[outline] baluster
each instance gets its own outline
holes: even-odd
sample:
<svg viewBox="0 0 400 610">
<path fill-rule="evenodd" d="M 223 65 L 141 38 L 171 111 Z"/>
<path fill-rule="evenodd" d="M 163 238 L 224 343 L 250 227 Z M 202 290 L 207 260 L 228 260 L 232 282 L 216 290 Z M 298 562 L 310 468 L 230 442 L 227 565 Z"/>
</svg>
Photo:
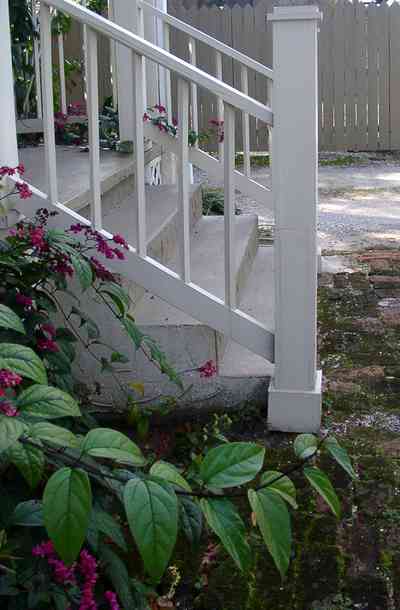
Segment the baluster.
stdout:
<svg viewBox="0 0 400 610">
<path fill-rule="evenodd" d="M 144 58 L 133 52 L 133 100 L 134 122 L 134 152 L 135 174 L 135 223 L 137 230 L 137 251 L 139 255 L 145 257 L 147 253 L 146 220 L 145 194 L 144 149 L 143 112 L 143 90 L 145 85 L 143 76 L 144 72 L 143 68 Z"/>
<path fill-rule="evenodd" d="M 56 163 L 56 154 L 54 120 L 53 82 L 52 61 L 52 39 L 50 7 L 41 1 L 40 12 L 40 29 L 41 63 L 42 90 L 43 104 L 43 120 L 45 163 L 47 177 L 48 193 L 49 202 L 55 205 L 58 201 L 58 193 Z"/>
<path fill-rule="evenodd" d="M 134 0 L 134 10 L 136 11 L 137 19 L 137 28 L 136 32 L 140 37 L 145 38 L 144 15 L 144 11 L 143 7 L 138 5 L 136 0 Z M 141 61 L 142 69 L 142 80 L 143 84 L 142 105 L 142 111 L 145 112 L 147 108 L 147 95 L 146 72 L 146 61 L 143 57 Z"/>
<path fill-rule="evenodd" d="M 192 82 L 190 87 L 191 91 L 191 127 L 194 132 L 198 133 L 199 126 L 198 117 L 198 89 L 197 84 Z M 197 56 L 196 41 L 190 36 L 189 43 L 189 53 L 190 63 L 195 66 L 197 65 Z"/>
<path fill-rule="evenodd" d="M 98 88 L 98 71 L 97 48 L 97 35 L 95 31 L 88 27 L 86 30 L 86 82 L 89 150 L 91 205 L 91 220 L 93 228 L 99 231 L 102 227 L 101 198 L 100 155 L 99 128 L 99 111 Z"/>
<path fill-rule="evenodd" d="M 172 106 L 171 80 L 171 74 L 169 69 L 165 69 L 165 93 L 167 112 L 168 120 L 169 124 L 172 124 L 173 117 Z M 164 47 L 166 51 L 170 52 L 170 28 L 169 23 L 163 22 L 164 36 Z"/>
<path fill-rule="evenodd" d="M 110 39 L 110 62 L 111 82 L 112 86 L 113 108 L 117 109 L 118 105 L 118 94 L 117 71 L 117 61 L 116 44 L 114 40 Z M 108 5 L 108 17 L 111 21 L 115 21 L 114 2 L 113 0 L 109 0 Z"/>
<path fill-rule="evenodd" d="M 242 114 L 242 130 L 243 148 L 244 170 L 244 174 L 249 177 L 251 172 L 250 165 L 250 141 L 249 118 L 249 114 L 243 111 Z M 244 94 L 248 95 L 248 68 L 242 64 L 241 69 L 241 88 Z"/>
<path fill-rule="evenodd" d="M 43 115 L 42 106 L 41 77 L 40 72 L 40 60 L 39 41 L 35 36 L 33 43 L 34 59 L 35 83 L 36 96 L 37 110 L 37 118 L 42 119 Z M 31 8 L 34 25 L 36 31 L 38 28 L 38 17 L 35 4 L 35 0 L 32 0 L 31 4 Z"/>
<path fill-rule="evenodd" d="M 189 121 L 189 85 L 184 79 L 178 79 L 178 121 L 179 125 L 178 136 L 178 212 L 179 223 L 178 238 L 178 269 L 181 277 L 185 283 L 190 283 L 190 222 L 189 199 L 189 192 L 190 178 L 188 133 Z"/>
<path fill-rule="evenodd" d="M 235 160 L 235 111 L 233 107 L 225 103 L 224 112 L 225 119 L 224 128 L 224 223 L 225 245 L 225 303 L 231 309 L 236 309 L 236 283 L 235 279 L 236 273 L 236 263 L 234 243 L 235 203 L 235 187 L 234 182 Z"/>
<path fill-rule="evenodd" d="M 64 41 L 63 34 L 59 32 L 57 39 L 58 46 L 59 68 L 60 88 L 60 92 L 61 112 L 65 115 L 67 115 L 66 85 L 65 71 L 65 67 L 64 50 Z"/>
<path fill-rule="evenodd" d="M 218 51 L 215 52 L 216 72 L 216 77 L 222 81 L 223 79 L 222 54 Z M 224 119 L 224 103 L 221 98 L 217 98 L 217 120 L 221 123 Z M 224 151 L 224 147 L 223 142 L 218 142 L 218 151 L 219 157 L 222 161 Z"/>
</svg>

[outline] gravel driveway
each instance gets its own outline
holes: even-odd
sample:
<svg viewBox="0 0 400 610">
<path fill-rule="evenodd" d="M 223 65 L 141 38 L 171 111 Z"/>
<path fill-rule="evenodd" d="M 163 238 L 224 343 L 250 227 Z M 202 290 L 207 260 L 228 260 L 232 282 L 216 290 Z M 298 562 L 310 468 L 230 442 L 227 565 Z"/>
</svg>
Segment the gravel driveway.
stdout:
<svg viewBox="0 0 400 610">
<path fill-rule="evenodd" d="M 350 250 L 379 245 L 400 245 L 400 163 L 387 160 L 380 161 L 369 161 L 349 166 L 324 166 L 319 168 L 319 235 L 321 247 L 325 250 Z M 237 205 L 243 213 L 257 213 L 262 223 L 269 223 L 273 221 L 271 213 L 261 204 L 237 193 Z M 270 185 L 270 168 L 252 168 L 252 178 L 264 185 Z M 196 180 L 204 180 L 205 176 L 200 172 L 196 172 Z M 206 180 L 210 186 L 223 186 L 223 182 L 210 182 Z"/>
</svg>

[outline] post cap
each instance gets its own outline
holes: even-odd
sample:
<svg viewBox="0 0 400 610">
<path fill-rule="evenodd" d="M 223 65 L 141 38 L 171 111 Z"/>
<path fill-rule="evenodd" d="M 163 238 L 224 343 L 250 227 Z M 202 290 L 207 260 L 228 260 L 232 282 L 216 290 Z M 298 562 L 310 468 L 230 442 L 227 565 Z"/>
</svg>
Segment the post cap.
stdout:
<svg viewBox="0 0 400 610">
<path fill-rule="evenodd" d="M 310 20 L 322 20 L 322 14 L 318 6 L 312 5 L 308 5 L 306 6 L 284 6 L 274 7 L 273 12 L 267 15 L 267 20 L 272 22 L 275 21 Z"/>
</svg>

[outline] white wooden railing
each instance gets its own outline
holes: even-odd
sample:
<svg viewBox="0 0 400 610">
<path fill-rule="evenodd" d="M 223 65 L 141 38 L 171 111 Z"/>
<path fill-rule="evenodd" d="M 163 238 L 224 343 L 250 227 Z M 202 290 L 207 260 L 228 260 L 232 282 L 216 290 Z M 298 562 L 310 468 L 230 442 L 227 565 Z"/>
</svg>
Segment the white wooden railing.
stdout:
<svg viewBox="0 0 400 610">
<path fill-rule="evenodd" d="M 109 238 L 102 226 L 98 116 L 99 111 L 97 45 L 99 34 L 107 37 L 119 49 L 123 49 L 132 69 L 120 90 L 131 92 L 135 179 L 134 204 L 125 221 L 136 227 L 137 243 L 129 245 L 128 260 L 124 267 L 126 277 L 198 320 L 225 334 L 229 338 L 275 364 L 275 371 L 269 392 L 269 423 L 275 430 L 316 431 L 320 424 L 321 376 L 316 370 L 317 174 L 317 31 L 320 15 L 316 6 L 275 8 L 272 16 L 274 35 L 273 113 L 271 108 L 198 68 L 192 55 L 192 64 L 180 59 L 136 34 L 68 0 L 42 0 L 40 9 L 43 115 L 46 168 L 48 183 L 47 194 L 34 190 L 36 197 L 29 201 L 32 208 L 43 206 L 42 199 L 59 211 L 56 224 L 67 226 L 73 222 L 89 223 Z M 247 176 L 235 170 L 235 112 L 254 116 L 273 129 L 272 171 L 273 199 L 275 214 L 275 329 L 269 328 L 240 310 L 236 301 L 235 272 L 235 188 L 257 192 L 259 197 L 268 193 Z M 90 221 L 59 203 L 53 109 L 51 13 L 55 9 L 67 13 L 86 28 L 86 89 L 89 124 L 89 149 L 91 208 Z M 224 177 L 224 235 L 225 279 L 223 300 L 192 283 L 190 257 L 189 167 L 190 161 Z M 146 128 L 152 140 L 163 137 L 163 146 L 175 154 L 179 163 L 178 193 L 179 225 L 177 234 L 178 268 L 175 272 L 150 257 L 147 252 L 143 144 Z M 178 136 L 174 140 L 143 124 L 145 77 L 144 62 L 148 59 L 176 75 L 178 80 Z M 193 87 L 202 87 L 219 98 L 224 118 L 224 138 L 222 154 L 217 159 L 188 144 L 189 98 Z M 9 14 L 0 2 L 0 49 L 5 60 L 0 63 L 0 81 L 6 84 L 0 94 L 4 102 L 4 114 L 0 116 L 1 133 L 5 135 L 0 141 L 0 162 L 12 163 L 17 157 L 13 104 L 8 103 L 12 94 L 11 57 L 8 33 L 4 23 Z M 253 60 L 236 57 L 246 69 Z M 221 43 L 213 41 L 215 53 L 222 53 Z M 199 35 L 190 29 L 192 41 Z M 272 76 L 269 69 L 264 69 L 265 76 Z"/>
</svg>

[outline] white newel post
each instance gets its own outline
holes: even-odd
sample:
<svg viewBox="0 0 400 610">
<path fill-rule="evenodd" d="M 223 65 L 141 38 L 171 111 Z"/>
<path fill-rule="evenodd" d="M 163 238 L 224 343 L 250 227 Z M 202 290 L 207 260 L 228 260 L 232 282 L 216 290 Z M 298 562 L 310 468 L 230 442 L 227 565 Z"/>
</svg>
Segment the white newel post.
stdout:
<svg viewBox="0 0 400 610">
<path fill-rule="evenodd" d="M 269 388 L 268 420 L 271 429 L 298 432 L 315 432 L 320 428 L 321 406 L 321 372 L 316 369 L 317 228 L 318 115 L 317 96 L 317 33 L 321 14 L 317 6 L 275 7 L 269 18 L 273 23 L 273 61 L 274 65 L 273 102 L 274 121 L 272 147 L 272 177 L 275 211 L 275 372 Z"/>
<path fill-rule="evenodd" d="M 11 45 L 9 13 L 8 1 L 0 1 L 0 84 L 1 82 L 0 94 L 0 165 L 16 166 L 18 163 L 18 156 L 14 93 L 12 66 Z"/>
</svg>

